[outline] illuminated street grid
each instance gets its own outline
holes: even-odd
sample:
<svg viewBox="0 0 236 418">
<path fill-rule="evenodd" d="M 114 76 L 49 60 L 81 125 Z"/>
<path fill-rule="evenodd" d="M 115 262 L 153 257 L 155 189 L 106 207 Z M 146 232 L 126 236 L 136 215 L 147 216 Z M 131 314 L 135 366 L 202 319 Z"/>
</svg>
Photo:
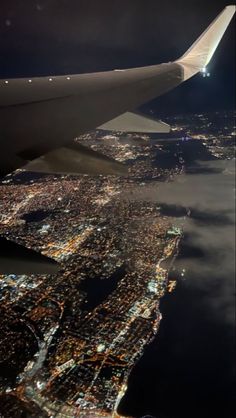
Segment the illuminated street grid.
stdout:
<svg viewBox="0 0 236 418">
<path fill-rule="evenodd" d="M 174 219 L 161 215 L 158 202 L 142 199 L 142 190 L 155 181 L 157 189 L 160 181 L 170 181 L 174 175 L 184 171 L 184 163 L 178 155 L 172 169 L 155 166 L 155 162 L 163 151 L 163 146 L 150 140 L 146 137 L 119 134 L 103 136 L 97 131 L 78 139 L 93 147 L 130 165 L 129 177 L 48 176 L 34 177 L 27 175 L 27 181 L 20 181 L 23 174 L 19 171 L 3 180 L 1 186 L 1 234 L 52 257 L 61 263 L 59 274 L 52 276 L 0 276 L 1 296 L 1 339 L 2 379 L 0 383 L 12 415 L 14 411 L 26 408 L 34 416 L 67 417 L 119 417 L 116 409 L 125 390 L 128 376 L 132 367 L 142 354 L 145 347 L 157 333 L 161 317 L 158 307 L 161 296 L 175 287 L 175 281 L 168 282 L 168 270 L 162 264 L 164 260 L 173 260 L 178 251 L 178 245 L 182 232 L 181 227 L 174 225 Z M 225 128 L 217 137 L 211 129 L 209 116 L 196 115 L 189 119 L 185 127 L 180 117 L 174 120 L 173 138 L 182 137 L 184 131 L 196 139 L 205 140 L 208 148 L 217 157 L 225 156 L 222 141 L 232 141 L 235 132 L 227 127 L 227 117 L 231 118 L 230 114 L 225 114 Z"/>
</svg>

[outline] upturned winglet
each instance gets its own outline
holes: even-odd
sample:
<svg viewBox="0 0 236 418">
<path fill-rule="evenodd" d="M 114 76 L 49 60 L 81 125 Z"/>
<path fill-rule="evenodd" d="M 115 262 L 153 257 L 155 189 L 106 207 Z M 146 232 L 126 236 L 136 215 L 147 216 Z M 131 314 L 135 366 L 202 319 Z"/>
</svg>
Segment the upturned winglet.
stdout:
<svg viewBox="0 0 236 418">
<path fill-rule="evenodd" d="M 234 14 L 236 9 L 236 5 L 229 5 L 223 10 L 201 35 L 186 52 L 186 53 L 177 60 L 175 62 L 179 64 L 183 67 L 184 71 L 184 80 L 186 80 L 194 75 L 207 66 L 211 59 L 232 18 Z"/>
</svg>

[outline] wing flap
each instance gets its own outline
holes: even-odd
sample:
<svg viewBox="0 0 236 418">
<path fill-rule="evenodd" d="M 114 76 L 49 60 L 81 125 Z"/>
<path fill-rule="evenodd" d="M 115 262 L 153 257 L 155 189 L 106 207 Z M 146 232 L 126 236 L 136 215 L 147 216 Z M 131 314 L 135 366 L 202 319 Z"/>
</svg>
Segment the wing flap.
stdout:
<svg viewBox="0 0 236 418">
<path fill-rule="evenodd" d="M 132 112 L 127 112 L 123 114 L 102 125 L 98 127 L 98 129 L 112 131 L 136 132 L 139 133 L 166 133 L 170 132 L 170 126 L 163 122 L 151 117 L 150 116 Z"/>
<path fill-rule="evenodd" d="M 28 171 L 61 174 L 67 174 L 76 175 L 80 174 L 99 175 L 118 175 L 120 176 L 128 174 L 128 167 L 121 163 L 98 152 L 77 143 L 74 143 L 73 145 L 56 149 L 26 164 L 23 168 Z"/>
<path fill-rule="evenodd" d="M 56 261 L 37 252 L 9 240 L 3 237 L 0 237 L 0 274 L 24 274 L 28 275 L 35 274 L 55 274 L 59 269 L 59 265 Z"/>
</svg>

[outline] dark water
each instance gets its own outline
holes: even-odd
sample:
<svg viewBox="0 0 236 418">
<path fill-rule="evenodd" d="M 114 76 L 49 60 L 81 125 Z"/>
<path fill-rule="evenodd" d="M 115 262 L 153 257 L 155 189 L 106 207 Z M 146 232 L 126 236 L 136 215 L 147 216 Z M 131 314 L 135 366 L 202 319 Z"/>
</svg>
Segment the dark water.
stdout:
<svg viewBox="0 0 236 418">
<path fill-rule="evenodd" d="M 160 309 L 163 316 L 158 334 L 153 343 L 147 348 L 145 353 L 130 375 L 127 393 L 120 405 L 120 411 L 125 415 L 140 417 L 148 414 L 158 418 L 192 418 L 199 417 L 203 418 L 218 417 L 230 418 L 234 416 L 234 390 L 235 386 L 234 351 L 235 334 L 233 325 L 219 320 L 209 308 L 209 289 L 200 289 L 193 286 L 189 277 L 184 281 L 179 278 L 175 292 L 166 295 L 161 301 Z M 189 236 L 182 243 L 179 256 L 183 266 L 186 258 L 194 256 L 200 258 L 199 264 L 207 261 L 201 249 L 189 246 Z M 173 270 L 170 274 L 171 278 L 178 278 L 177 272 Z"/>
<path fill-rule="evenodd" d="M 177 290 L 162 297 L 160 308 L 163 316 L 159 331 L 153 342 L 147 347 L 143 356 L 130 374 L 127 393 L 119 405 L 119 412 L 126 416 L 139 417 L 150 416 L 158 418 L 230 418 L 234 416 L 235 363 L 234 358 L 234 349 L 235 341 L 234 322 L 228 313 L 232 307 L 232 293 L 234 278 L 233 257 L 233 236 L 232 232 L 235 227 L 230 211 L 231 202 L 227 202 L 222 210 L 218 210 L 217 201 L 221 208 L 221 189 L 212 201 L 210 182 L 209 188 L 195 199 L 191 199 L 189 229 L 182 240 L 179 255 L 170 274 L 170 279 L 177 279 Z M 215 168 L 210 165 L 206 168 L 199 165 L 198 160 L 210 162 L 214 159 L 200 141 L 189 140 L 165 145 L 166 156 L 163 161 L 157 159 L 159 166 L 167 167 L 177 163 L 180 155 L 184 159 L 186 169 L 190 176 L 195 175 L 206 176 L 206 182 L 223 171 L 219 168 Z M 186 208 L 184 202 L 181 206 L 177 196 L 176 200 L 179 204 L 166 203 L 161 206 L 162 215 L 179 218 L 186 215 Z M 187 265 L 188 271 L 184 279 L 180 274 Z M 212 186 L 217 189 L 218 176 Z M 207 210 L 202 210 L 208 203 L 209 199 L 209 206 Z M 204 199 L 207 204 L 200 205 Z M 224 182 L 219 187 L 224 189 Z M 194 187 L 191 194 L 196 194 Z"/>
<path fill-rule="evenodd" d="M 179 282 L 176 291 L 167 295 L 162 299 L 160 308 L 163 318 L 158 335 L 155 340 L 147 349 L 143 357 L 134 369 L 130 376 L 127 393 L 120 406 L 120 411 L 126 415 L 138 417 L 148 414 L 158 418 L 193 418 L 198 417 L 205 418 L 222 417 L 229 418 L 233 417 L 234 397 L 234 374 L 232 368 L 234 360 L 234 335 L 232 327 L 217 321 L 213 315 L 209 315 L 207 304 L 208 296 L 204 291 L 188 286 L 188 282 Z"/>
<path fill-rule="evenodd" d="M 112 274 L 112 276 L 106 279 L 101 279 L 98 277 L 92 278 L 88 278 L 81 282 L 80 287 L 81 290 L 86 293 L 86 300 L 81 307 L 83 310 L 90 311 L 94 309 L 104 301 L 109 295 L 111 293 L 115 290 L 118 285 L 119 281 L 125 276 L 126 272 L 125 264 L 121 266 Z"/>
<path fill-rule="evenodd" d="M 32 211 L 27 213 L 22 216 L 22 220 L 23 219 L 27 222 L 39 222 L 47 218 L 52 212 L 44 210 L 39 209 L 39 210 Z"/>
</svg>

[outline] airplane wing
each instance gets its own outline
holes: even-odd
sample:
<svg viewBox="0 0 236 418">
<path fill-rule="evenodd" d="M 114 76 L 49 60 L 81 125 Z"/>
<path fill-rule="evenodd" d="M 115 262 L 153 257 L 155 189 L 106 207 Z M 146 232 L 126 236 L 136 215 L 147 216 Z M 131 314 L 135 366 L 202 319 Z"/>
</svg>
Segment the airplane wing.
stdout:
<svg viewBox="0 0 236 418">
<path fill-rule="evenodd" d="M 39 77 L 27 79 L 0 80 L 0 107 L 1 167 L 5 165 L 4 172 L 14 167 L 18 168 L 37 158 L 54 150 L 58 153 L 62 147 L 69 146 L 74 138 L 94 128 L 112 126 L 114 123 L 114 128 L 124 129 L 144 132 L 144 124 L 148 132 L 153 131 L 155 123 L 149 119 L 149 129 L 147 117 L 145 121 L 141 118 L 135 117 L 132 113 L 141 105 L 169 91 L 201 70 L 210 60 L 228 25 L 235 11 L 235 6 L 227 6 L 185 54 L 174 62 L 144 67 L 89 74 L 48 77 Z M 79 167 L 74 171 L 74 164 L 78 153 L 73 155 L 68 153 L 67 165 L 69 169 L 70 160 L 73 167 L 73 172 L 79 173 Z M 118 170 L 118 165 L 116 164 L 113 172 Z M 86 165 L 86 156 L 82 163 Z M 124 172 L 122 166 L 120 172 Z M 64 166 L 63 160 L 62 172 Z"/>
<path fill-rule="evenodd" d="M 235 12 L 235 6 L 227 6 L 214 21 L 189 49 L 185 54 L 175 61 L 146 67 L 111 71 L 91 74 L 39 77 L 28 79 L 23 79 L 0 80 L 0 133 L 1 145 L 0 162 L 1 172 L 5 173 L 20 167 L 32 170 L 51 172 L 70 173 L 76 174 L 82 172 L 101 174 L 124 174 L 125 168 L 119 163 L 90 151 L 81 146 L 75 147 L 72 144 L 73 139 L 92 129 L 98 128 L 141 131 L 151 132 L 160 127 L 158 123 L 148 118 L 138 116 L 132 113 L 141 105 L 169 91 L 194 75 L 208 64 Z"/>
</svg>

